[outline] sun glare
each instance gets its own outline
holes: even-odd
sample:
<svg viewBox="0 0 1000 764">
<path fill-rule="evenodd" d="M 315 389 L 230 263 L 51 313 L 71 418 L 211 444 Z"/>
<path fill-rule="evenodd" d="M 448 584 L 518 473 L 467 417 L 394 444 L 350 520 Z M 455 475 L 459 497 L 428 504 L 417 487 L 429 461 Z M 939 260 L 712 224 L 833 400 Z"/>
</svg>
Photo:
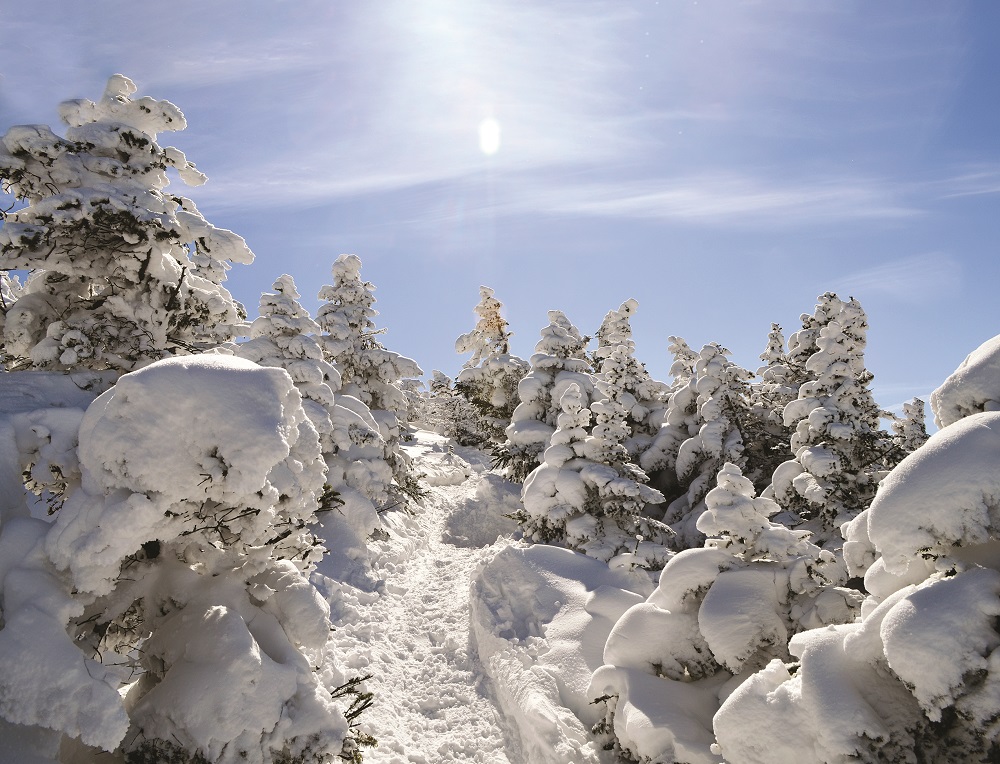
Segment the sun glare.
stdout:
<svg viewBox="0 0 1000 764">
<path fill-rule="evenodd" d="M 490 156 L 496 154 L 500 147 L 501 131 L 499 123 L 494 118 L 487 118 L 481 122 L 478 129 L 479 137 L 479 145 L 481 150 L 485 155 Z"/>
</svg>

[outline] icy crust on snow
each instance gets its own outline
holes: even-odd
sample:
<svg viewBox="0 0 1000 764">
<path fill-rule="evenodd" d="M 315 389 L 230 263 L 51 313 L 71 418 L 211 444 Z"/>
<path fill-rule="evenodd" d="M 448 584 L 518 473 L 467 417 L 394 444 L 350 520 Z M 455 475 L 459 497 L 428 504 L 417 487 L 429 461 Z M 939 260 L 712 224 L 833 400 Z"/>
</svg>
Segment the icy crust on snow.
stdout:
<svg viewBox="0 0 1000 764">
<path fill-rule="evenodd" d="M 987 341 L 967 356 L 957 370 L 937 389 L 931 395 L 930 402 L 936 425 L 940 428 L 944 428 L 971 414 L 1000 410 L 1000 335 Z"/>
<path fill-rule="evenodd" d="M 471 598 L 473 641 L 483 667 L 491 681 L 500 707 L 517 734 L 526 764 L 582 764 L 601 760 L 588 730 L 601 717 L 589 694 L 589 677 L 601 664 L 604 643 L 611 628 L 624 611 L 641 600 L 651 586 L 647 574 L 611 570 L 604 563 L 564 549 L 539 545 L 529 547 L 509 546 L 480 567 L 473 578 Z"/>
</svg>

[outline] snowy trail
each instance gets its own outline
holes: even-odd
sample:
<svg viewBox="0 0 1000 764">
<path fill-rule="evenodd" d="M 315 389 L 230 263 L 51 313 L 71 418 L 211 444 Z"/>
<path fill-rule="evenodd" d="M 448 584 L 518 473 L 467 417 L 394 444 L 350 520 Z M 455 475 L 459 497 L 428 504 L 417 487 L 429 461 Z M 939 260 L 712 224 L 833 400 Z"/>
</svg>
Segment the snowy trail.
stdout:
<svg viewBox="0 0 1000 764">
<path fill-rule="evenodd" d="M 354 590 L 344 595 L 345 615 L 336 625 L 339 663 L 350 672 L 373 675 L 366 685 L 375 694 L 374 705 L 363 715 L 364 727 L 379 740 L 377 748 L 364 751 L 365 761 L 374 764 L 433 764 L 450 761 L 485 764 L 522 764 L 515 745 L 488 693 L 487 682 L 470 647 L 469 598 L 471 573 L 497 548 L 468 546 L 468 540 L 454 535 L 454 523 L 475 509 L 476 488 L 482 477 L 458 459 L 459 467 L 449 467 L 445 441 L 425 432 L 413 450 L 419 451 L 421 468 L 441 466 L 442 473 L 427 475 L 434 484 L 416 518 L 405 520 L 406 530 L 381 543 L 382 552 L 373 564 L 373 576 L 383 582 L 377 595 Z M 359 597 L 354 606 L 348 600 Z"/>
</svg>

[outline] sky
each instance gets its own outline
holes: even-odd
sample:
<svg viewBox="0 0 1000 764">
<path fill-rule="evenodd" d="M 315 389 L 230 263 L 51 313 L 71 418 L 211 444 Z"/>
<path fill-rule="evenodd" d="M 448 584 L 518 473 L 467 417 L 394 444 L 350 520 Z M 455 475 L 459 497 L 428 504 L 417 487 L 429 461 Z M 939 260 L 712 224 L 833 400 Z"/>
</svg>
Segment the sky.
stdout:
<svg viewBox="0 0 1000 764">
<path fill-rule="evenodd" d="M 494 289 L 513 331 L 512 352 L 528 359 L 552 308 L 561 310 L 586 334 L 594 335 L 605 313 L 634 297 L 636 355 L 658 379 L 669 379 L 669 335 L 683 336 L 693 348 L 717 341 L 744 367 L 756 369 L 773 321 L 791 335 L 824 291 L 858 298 L 870 316 L 867 359 L 879 405 L 896 409 L 912 396 L 926 397 L 977 346 L 1000 331 L 998 236 L 1000 232 L 1000 4 L 989 0 L 883 0 L 658 0 L 238 0 L 137 2 L 42 0 L 8 4 L 0 22 L 0 131 L 13 124 L 58 124 L 57 104 L 69 98 L 99 98 L 110 74 L 125 73 L 143 94 L 177 103 L 189 122 L 184 132 L 160 134 L 160 144 L 180 147 L 211 180 L 201 188 L 169 187 L 195 200 L 208 221 L 241 234 L 257 256 L 253 266 L 233 266 L 227 286 L 254 317 L 260 296 L 282 272 L 292 274 L 311 312 L 339 253 L 357 253 L 365 279 L 375 283 L 383 345 L 453 377 L 466 359 L 453 350 L 458 335 L 473 329 L 480 284 Z"/>
</svg>

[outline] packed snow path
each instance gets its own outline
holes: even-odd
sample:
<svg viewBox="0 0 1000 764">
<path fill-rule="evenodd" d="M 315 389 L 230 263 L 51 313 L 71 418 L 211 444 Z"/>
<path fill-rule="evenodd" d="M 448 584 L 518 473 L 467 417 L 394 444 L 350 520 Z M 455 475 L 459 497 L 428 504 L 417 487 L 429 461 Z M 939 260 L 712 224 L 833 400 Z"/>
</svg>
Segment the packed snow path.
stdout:
<svg viewBox="0 0 1000 764">
<path fill-rule="evenodd" d="M 341 666 L 350 673 L 372 675 L 366 687 L 374 693 L 374 705 L 362 715 L 363 727 L 378 739 L 378 747 L 364 751 L 365 761 L 374 764 L 436 764 L 446 762 L 493 764 L 521 764 L 522 760 L 493 702 L 470 641 L 470 577 L 480 562 L 497 550 L 486 545 L 491 528 L 498 544 L 496 531 L 513 530 L 501 517 L 467 523 L 478 538 L 471 540 L 455 531 L 476 507 L 476 488 L 483 474 L 469 469 L 466 462 L 449 455 L 445 439 L 423 431 L 412 450 L 431 487 L 415 518 L 395 517 L 396 526 L 373 563 L 370 575 L 375 592 L 345 586 L 333 599 L 335 635 Z M 475 452 L 465 456 L 475 461 Z"/>
</svg>

